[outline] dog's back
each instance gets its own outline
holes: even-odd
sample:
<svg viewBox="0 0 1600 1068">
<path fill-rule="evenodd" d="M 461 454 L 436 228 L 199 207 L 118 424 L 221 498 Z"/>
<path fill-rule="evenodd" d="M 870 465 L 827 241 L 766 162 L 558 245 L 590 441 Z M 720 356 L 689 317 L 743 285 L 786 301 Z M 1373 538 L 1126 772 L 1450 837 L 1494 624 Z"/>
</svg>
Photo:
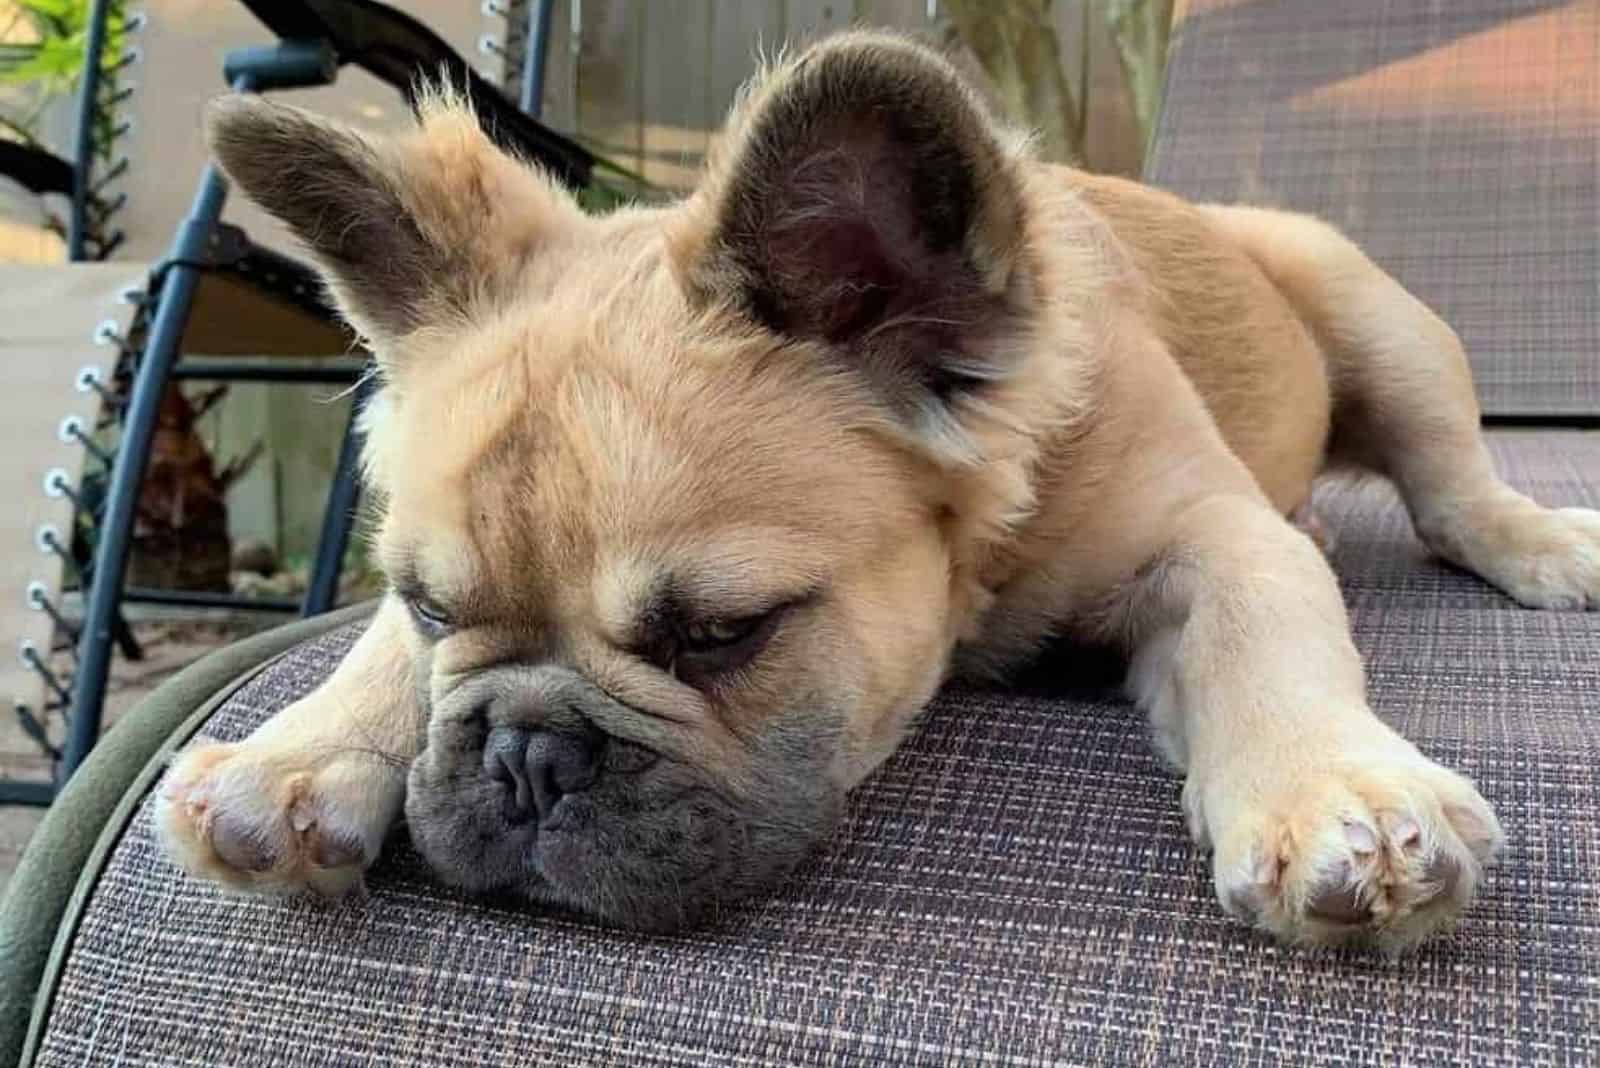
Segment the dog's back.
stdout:
<svg viewBox="0 0 1600 1068">
<path fill-rule="evenodd" d="M 1220 209 L 1193 205 L 1166 192 L 1123 179 L 1094 175 L 1063 167 L 1047 167 L 1045 184 L 1069 190 L 1106 222 L 1144 290 L 1145 315 L 1205 401 L 1230 447 L 1248 466 L 1274 503 L 1287 513 L 1301 503 L 1322 461 L 1329 430 L 1331 402 L 1327 362 L 1314 336 L 1297 309 L 1218 216 Z M 1287 220 L 1295 217 L 1263 212 Z"/>
</svg>

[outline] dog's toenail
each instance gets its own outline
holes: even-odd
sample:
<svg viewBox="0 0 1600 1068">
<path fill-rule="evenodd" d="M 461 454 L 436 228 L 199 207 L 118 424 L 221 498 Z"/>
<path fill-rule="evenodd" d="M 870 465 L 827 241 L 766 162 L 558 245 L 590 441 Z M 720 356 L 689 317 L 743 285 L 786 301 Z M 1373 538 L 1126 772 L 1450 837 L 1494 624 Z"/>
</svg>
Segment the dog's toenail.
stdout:
<svg viewBox="0 0 1600 1068">
<path fill-rule="evenodd" d="M 1253 853 L 1251 867 L 1252 879 L 1258 890 L 1266 891 L 1276 887 L 1281 877 L 1283 864 L 1280 858 L 1270 850 L 1263 850 L 1258 847 Z"/>
<path fill-rule="evenodd" d="M 1441 852 L 1431 858 L 1425 871 L 1424 878 L 1427 883 L 1438 888 L 1436 892 L 1445 893 L 1452 891 L 1461 876 L 1461 865 L 1453 855 Z"/>
<path fill-rule="evenodd" d="M 1375 832 L 1363 823 L 1354 821 L 1349 821 L 1344 824 L 1345 837 L 1349 846 L 1359 854 L 1369 855 L 1375 853 L 1378 847 L 1378 841 Z"/>
<path fill-rule="evenodd" d="M 1235 917 L 1247 923 L 1256 923 L 1260 913 L 1259 898 L 1253 890 L 1234 887 L 1226 892 L 1223 902 L 1226 910 Z"/>
<path fill-rule="evenodd" d="M 1420 843 L 1421 831 L 1418 822 L 1409 816 L 1384 816 L 1384 823 L 1387 834 L 1397 847 L 1403 849 L 1412 849 Z"/>
</svg>

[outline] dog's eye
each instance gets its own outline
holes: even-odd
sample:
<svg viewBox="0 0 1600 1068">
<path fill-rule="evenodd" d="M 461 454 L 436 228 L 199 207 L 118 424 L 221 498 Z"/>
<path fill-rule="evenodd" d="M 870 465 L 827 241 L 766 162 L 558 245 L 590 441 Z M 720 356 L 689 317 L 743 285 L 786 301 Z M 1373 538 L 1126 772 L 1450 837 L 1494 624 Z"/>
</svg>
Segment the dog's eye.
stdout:
<svg viewBox="0 0 1600 1068">
<path fill-rule="evenodd" d="M 703 686 L 717 676 L 743 667 L 751 662 L 766 646 L 789 606 L 785 605 L 756 615 L 733 618 L 699 620 L 682 624 L 668 657 L 661 665 L 682 681 L 693 686 Z"/>
<path fill-rule="evenodd" d="M 419 627 L 424 633 L 434 637 L 440 636 L 449 631 L 453 625 L 453 620 L 449 613 L 424 595 L 409 594 L 404 596 L 405 603 Z"/>
<path fill-rule="evenodd" d="M 734 645 L 752 634 L 770 614 L 763 613 L 759 615 L 744 618 L 723 620 L 709 620 L 690 623 L 684 628 L 683 643 L 685 651 L 691 652 L 712 650 Z"/>
</svg>

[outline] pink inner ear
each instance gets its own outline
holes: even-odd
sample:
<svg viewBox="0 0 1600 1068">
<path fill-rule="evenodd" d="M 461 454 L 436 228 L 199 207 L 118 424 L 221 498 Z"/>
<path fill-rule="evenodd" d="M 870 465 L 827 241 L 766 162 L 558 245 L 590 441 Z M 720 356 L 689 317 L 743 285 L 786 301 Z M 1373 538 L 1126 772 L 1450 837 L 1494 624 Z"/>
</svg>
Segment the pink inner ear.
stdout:
<svg viewBox="0 0 1600 1068">
<path fill-rule="evenodd" d="M 937 422 L 954 398 L 1003 373 L 1003 363 L 1019 350 L 1002 339 L 1017 326 L 1005 294 L 994 291 L 968 257 L 967 246 L 983 193 L 971 151 L 917 101 L 905 100 L 892 107 L 857 109 L 818 121 L 814 113 L 790 122 L 772 116 L 727 192 L 719 238 L 724 250 L 742 270 L 744 303 L 755 318 L 777 334 L 826 344 L 837 363 L 864 377 L 880 399 L 922 430 Z"/>
<path fill-rule="evenodd" d="M 772 237 L 772 254 L 786 259 L 811 277 L 794 280 L 812 291 L 812 297 L 804 301 L 803 324 L 795 324 L 832 342 L 843 341 L 870 327 L 880 317 L 894 292 L 904 280 L 905 270 L 893 263 L 873 220 L 860 215 L 842 218 L 817 218 Z"/>
<path fill-rule="evenodd" d="M 778 327 L 839 343 L 865 332 L 913 295 L 931 265 L 926 260 L 949 258 L 932 252 L 918 219 L 919 209 L 910 178 L 909 147 L 895 144 L 884 127 L 855 116 L 816 133 L 814 142 L 797 150 L 768 193 L 760 256 L 778 289 L 779 304 L 773 317 Z"/>
</svg>

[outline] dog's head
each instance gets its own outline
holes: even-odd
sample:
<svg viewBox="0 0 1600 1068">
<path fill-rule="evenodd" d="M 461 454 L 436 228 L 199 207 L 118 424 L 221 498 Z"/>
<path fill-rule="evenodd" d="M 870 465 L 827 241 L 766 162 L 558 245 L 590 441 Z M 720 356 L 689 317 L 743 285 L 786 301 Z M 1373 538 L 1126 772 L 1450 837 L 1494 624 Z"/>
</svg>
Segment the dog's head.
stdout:
<svg viewBox="0 0 1600 1068">
<path fill-rule="evenodd" d="M 953 644 L 972 613 L 975 527 L 1002 527 L 1028 500 L 1017 457 L 992 455 L 1005 438 L 1034 319 L 1020 147 L 1000 135 L 946 62 L 897 38 L 849 34 L 775 68 L 743 98 L 701 190 L 681 204 L 588 217 L 550 180 L 493 148 L 470 113 L 441 95 L 409 136 L 380 142 L 262 99 L 228 98 L 212 111 L 211 145 L 231 179 L 307 241 L 341 308 L 377 354 L 383 386 L 367 416 L 366 473 L 385 505 L 378 550 L 393 591 L 414 616 L 415 686 L 428 713 L 427 745 L 411 771 L 407 813 L 414 841 L 443 878 L 472 889 L 510 889 L 635 925 L 672 927 L 777 879 L 831 831 L 844 793 L 887 755 L 940 682 Z"/>
</svg>

